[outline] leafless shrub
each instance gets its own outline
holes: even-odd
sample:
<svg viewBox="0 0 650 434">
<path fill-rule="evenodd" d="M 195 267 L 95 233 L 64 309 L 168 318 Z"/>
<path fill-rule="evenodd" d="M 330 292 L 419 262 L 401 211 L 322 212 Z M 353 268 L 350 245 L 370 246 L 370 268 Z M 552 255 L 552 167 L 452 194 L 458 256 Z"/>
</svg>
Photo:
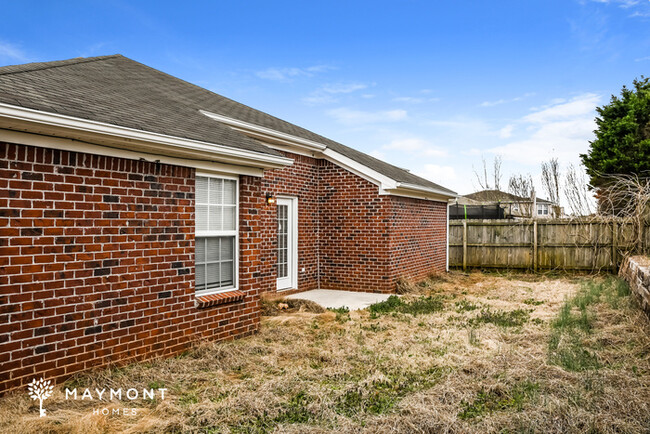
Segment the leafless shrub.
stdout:
<svg viewBox="0 0 650 434">
<path fill-rule="evenodd" d="M 631 175 L 608 175 L 602 177 L 607 181 L 598 190 L 599 209 L 600 215 L 616 217 L 623 223 L 632 227 L 632 242 L 629 253 L 643 253 L 644 245 L 644 232 L 650 218 L 650 177 L 644 177 L 635 174 Z"/>
</svg>

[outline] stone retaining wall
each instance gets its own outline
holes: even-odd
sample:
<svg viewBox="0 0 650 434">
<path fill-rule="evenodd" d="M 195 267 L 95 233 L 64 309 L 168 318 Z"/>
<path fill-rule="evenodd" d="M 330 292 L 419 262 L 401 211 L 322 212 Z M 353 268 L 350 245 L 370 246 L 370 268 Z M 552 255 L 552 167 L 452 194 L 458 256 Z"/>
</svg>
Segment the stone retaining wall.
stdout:
<svg viewBox="0 0 650 434">
<path fill-rule="evenodd" d="M 628 282 L 632 291 L 637 297 L 644 311 L 650 316 L 650 258 L 643 256 L 636 256 L 626 258 L 618 274 Z"/>
</svg>

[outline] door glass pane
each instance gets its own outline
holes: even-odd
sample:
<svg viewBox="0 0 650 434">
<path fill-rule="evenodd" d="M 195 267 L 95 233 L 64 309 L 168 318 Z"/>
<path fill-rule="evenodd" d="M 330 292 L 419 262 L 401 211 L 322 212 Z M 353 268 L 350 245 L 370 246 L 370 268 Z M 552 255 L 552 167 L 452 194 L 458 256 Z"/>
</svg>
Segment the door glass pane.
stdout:
<svg viewBox="0 0 650 434">
<path fill-rule="evenodd" d="M 277 270 L 278 274 L 278 278 L 283 278 L 288 276 L 287 258 L 288 240 L 287 228 L 288 228 L 288 205 L 278 205 L 278 265 Z"/>
</svg>

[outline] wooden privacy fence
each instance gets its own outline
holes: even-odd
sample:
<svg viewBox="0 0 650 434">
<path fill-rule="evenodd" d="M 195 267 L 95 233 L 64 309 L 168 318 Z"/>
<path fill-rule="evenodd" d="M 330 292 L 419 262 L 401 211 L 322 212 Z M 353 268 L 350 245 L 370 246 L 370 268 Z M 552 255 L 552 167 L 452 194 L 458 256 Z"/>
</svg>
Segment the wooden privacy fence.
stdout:
<svg viewBox="0 0 650 434">
<path fill-rule="evenodd" d="M 492 268 L 542 270 L 560 269 L 565 270 L 617 270 L 625 253 L 634 245 L 635 233 L 631 224 L 616 220 L 588 221 L 557 219 L 528 219 L 524 220 L 458 220 L 449 222 L 449 263 L 451 267 L 474 268 Z M 648 246 L 650 231 L 646 226 L 641 236 L 643 246 Z"/>
</svg>

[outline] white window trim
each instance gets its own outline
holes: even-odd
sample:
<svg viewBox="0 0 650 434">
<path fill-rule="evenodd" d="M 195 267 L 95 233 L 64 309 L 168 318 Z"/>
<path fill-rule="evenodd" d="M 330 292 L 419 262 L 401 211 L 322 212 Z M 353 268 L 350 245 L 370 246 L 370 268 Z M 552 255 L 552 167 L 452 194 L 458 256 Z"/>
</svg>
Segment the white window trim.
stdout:
<svg viewBox="0 0 650 434">
<path fill-rule="evenodd" d="M 233 256 L 234 254 L 233 287 L 200 290 L 196 290 L 196 276 L 195 279 L 195 296 L 202 296 L 221 293 L 238 290 L 239 285 L 239 177 L 234 176 L 200 172 L 196 172 L 195 178 L 200 177 L 234 180 L 236 182 L 235 189 L 235 230 L 223 231 L 199 231 L 195 229 L 195 238 L 200 237 L 216 237 L 221 236 L 226 237 L 230 237 L 234 235 L 235 239 Z M 194 259 L 195 267 L 195 277 L 196 275 L 196 255 Z M 195 207 L 197 203 L 196 200 L 196 191 L 195 194 Z M 195 227 L 196 229 L 196 213 L 195 215 Z"/>
</svg>

